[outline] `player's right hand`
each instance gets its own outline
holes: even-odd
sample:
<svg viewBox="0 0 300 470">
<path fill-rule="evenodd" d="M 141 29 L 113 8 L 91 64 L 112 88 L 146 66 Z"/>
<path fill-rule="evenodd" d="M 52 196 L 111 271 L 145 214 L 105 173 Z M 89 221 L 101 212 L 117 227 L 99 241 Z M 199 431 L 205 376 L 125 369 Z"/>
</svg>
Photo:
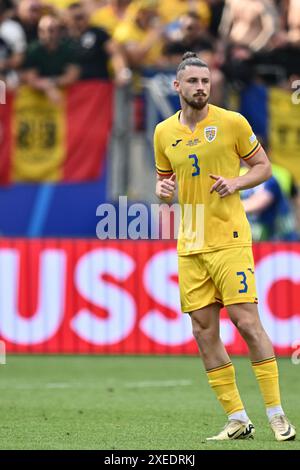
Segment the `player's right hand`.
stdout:
<svg viewBox="0 0 300 470">
<path fill-rule="evenodd" d="M 156 194 L 159 198 L 164 199 L 168 199 L 168 200 L 173 198 L 175 190 L 176 190 L 176 181 L 175 183 L 176 176 L 174 172 L 171 177 L 167 179 L 167 178 L 162 179 L 164 180 L 158 180 L 156 186 Z"/>
</svg>

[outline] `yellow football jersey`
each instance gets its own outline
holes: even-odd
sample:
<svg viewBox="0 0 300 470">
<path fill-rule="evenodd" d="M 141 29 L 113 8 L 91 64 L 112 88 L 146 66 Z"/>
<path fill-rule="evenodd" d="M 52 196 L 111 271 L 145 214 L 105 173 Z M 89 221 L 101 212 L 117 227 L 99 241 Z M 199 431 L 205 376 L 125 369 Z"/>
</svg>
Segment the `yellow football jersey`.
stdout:
<svg viewBox="0 0 300 470">
<path fill-rule="evenodd" d="M 178 237 L 178 255 L 185 255 L 201 252 L 207 252 L 231 246 L 251 246 L 251 231 L 238 192 L 220 199 L 218 192 L 210 193 L 210 189 L 215 182 L 208 174 L 231 178 L 239 176 L 240 166 L 240 158 L 246 160 L 250 158 L 260 149 L 260 145 L 246 119 L 238 113 L 226 110 L 209 104 L 209 109 L 206 118 L 199 122 L 193 132 L 179 121 L 180 111 L 157 125 L 154 134 L 154 145 L 157 174 L 170 176 L 175 172 L 178 189 L 178 195 L 181 211 L 181 219 Z"/>
</svg>

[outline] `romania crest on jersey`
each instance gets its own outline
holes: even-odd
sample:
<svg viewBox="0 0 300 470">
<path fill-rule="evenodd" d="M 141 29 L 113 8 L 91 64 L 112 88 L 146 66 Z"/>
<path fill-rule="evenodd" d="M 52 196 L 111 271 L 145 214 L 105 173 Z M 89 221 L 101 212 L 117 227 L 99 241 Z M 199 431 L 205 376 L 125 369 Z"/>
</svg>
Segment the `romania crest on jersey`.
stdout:
<svg viewBox="0 0 300 470">
<path fill-rule="evenodd" d="M 211 141 L 215 140 L 217 133 L 217 127 L 215 126 L 208 126 L 210 127 L 205 127 L 204 132 L 205 139 L 209 142 L 213 142 Z"/>
</svg>

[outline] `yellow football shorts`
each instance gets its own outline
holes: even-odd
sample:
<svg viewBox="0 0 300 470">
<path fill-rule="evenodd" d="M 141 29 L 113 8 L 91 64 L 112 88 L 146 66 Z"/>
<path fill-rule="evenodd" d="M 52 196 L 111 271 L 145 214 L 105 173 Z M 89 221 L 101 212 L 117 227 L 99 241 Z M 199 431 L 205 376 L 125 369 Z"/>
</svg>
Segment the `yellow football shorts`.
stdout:
<svg viewBox="0 0 300 470">
<path fill-rule="evenodd" d="M 181 305 L 182 312 L 188 313 L 206 306 L 213 303 L 218 302 L 224 306 L 239 303 L 257 303 L 257 296 L 255 282 L 253 253 L 250 245 L 246 247 L 232 247 L 212 252 L 200 253 L 178 257 L 179 271 L 179 282 Z"/>
</svg>

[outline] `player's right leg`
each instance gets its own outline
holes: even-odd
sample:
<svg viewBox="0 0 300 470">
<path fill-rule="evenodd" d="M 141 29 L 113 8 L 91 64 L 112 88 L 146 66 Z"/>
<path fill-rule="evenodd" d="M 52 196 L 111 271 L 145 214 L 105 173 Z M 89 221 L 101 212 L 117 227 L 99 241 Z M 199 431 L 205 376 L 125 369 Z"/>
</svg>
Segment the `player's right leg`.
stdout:
<svg viewBox="0 0 300 470">
<path fill-rule="evenodd" d="M 228 422 L 220 433 L 207 440 L 221 440 L 244 439 L 252 437 L 255 431 L 253 426 L 246 413 L 237 388 L 234 368 L 222 342 L 220 338 L 219 325 L 219 315 L 220 305 L 215 303 L 208 306 L 190 313 L 193 330 L 193 334 L 197 342 L 199 349 L 206 371 L 209 383 L 228 417 Z"/>
<path fill-rule="evenodd" d="M 219 323 L 219 316 L 220 304 L 216 303 L 216 298 L 221 298 L 207 271 L 200 255 L 191 255 L 187 256 L 179 256 L 179 281 L 182 311 L 190 314 L 194 335 L 206 370 L 209 383 L 216 394 L 219 401 L 228 416 L 228 422 L 225 428 L 217 435 L 212 438 L 216 440 L 226 440 L 251 437 L 254 432 L 254 428 L 246 413 L 236 385 L 234 368 L 220 338 Z"/>
</svg>

